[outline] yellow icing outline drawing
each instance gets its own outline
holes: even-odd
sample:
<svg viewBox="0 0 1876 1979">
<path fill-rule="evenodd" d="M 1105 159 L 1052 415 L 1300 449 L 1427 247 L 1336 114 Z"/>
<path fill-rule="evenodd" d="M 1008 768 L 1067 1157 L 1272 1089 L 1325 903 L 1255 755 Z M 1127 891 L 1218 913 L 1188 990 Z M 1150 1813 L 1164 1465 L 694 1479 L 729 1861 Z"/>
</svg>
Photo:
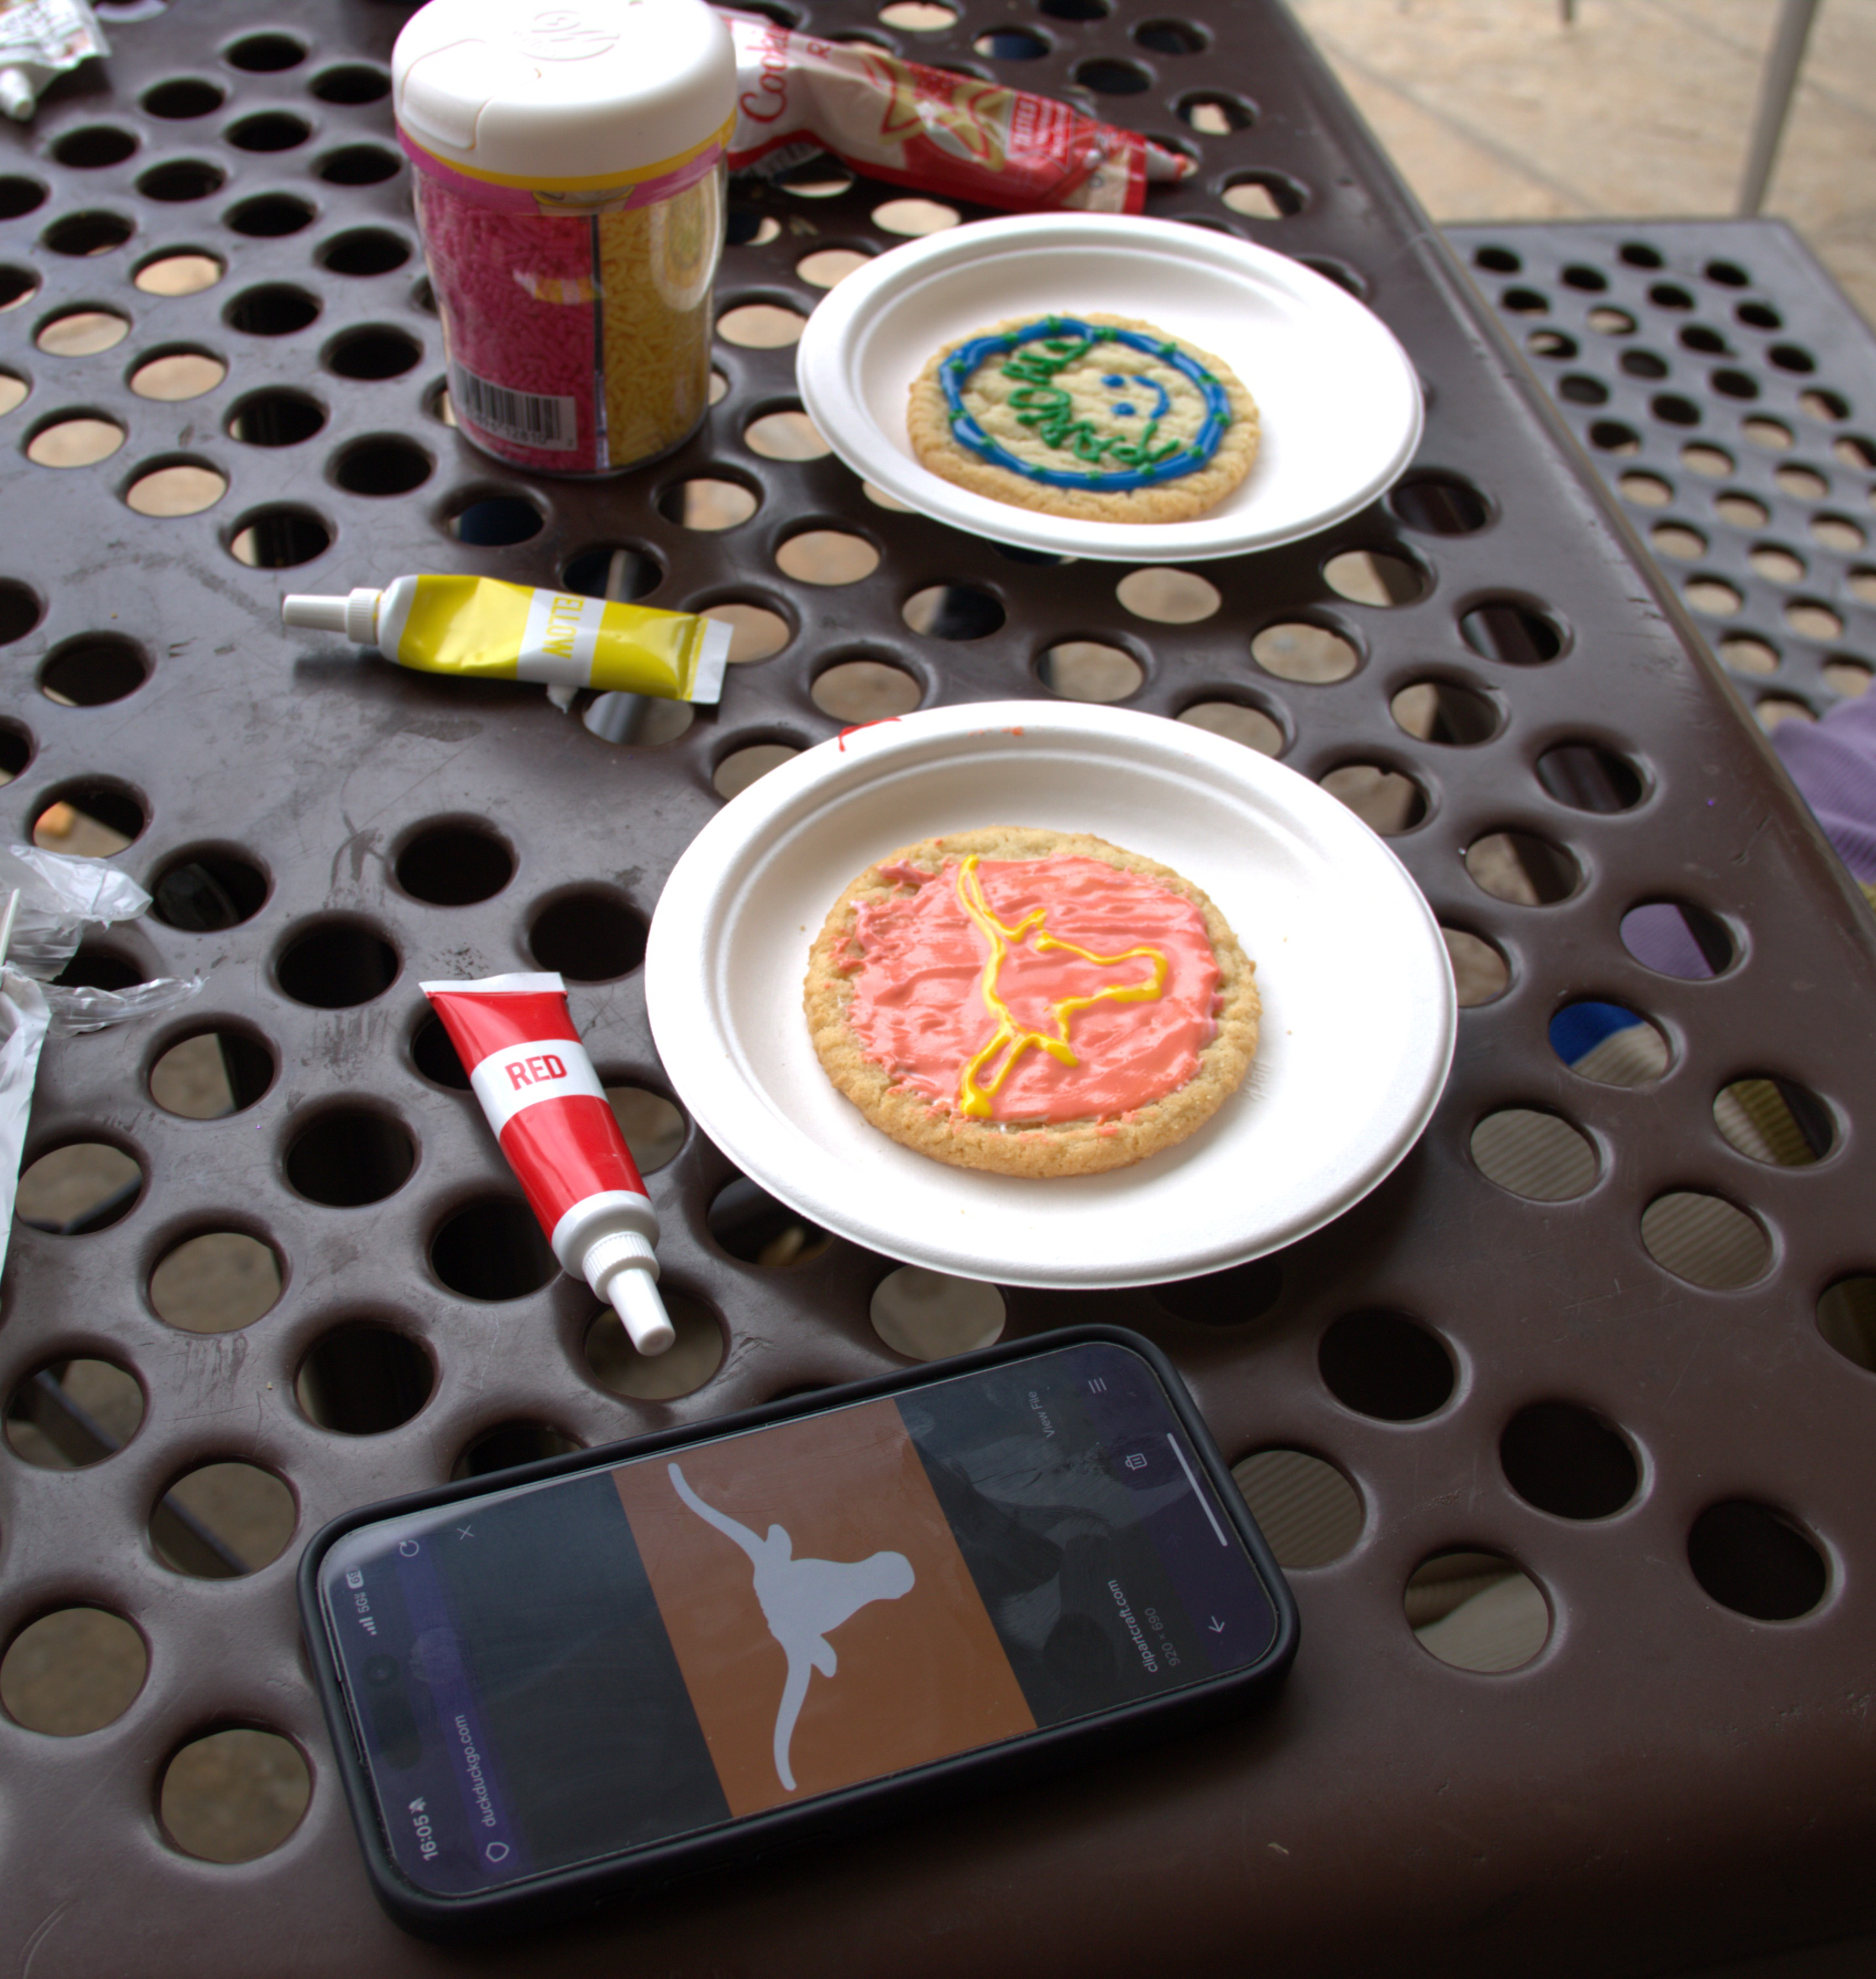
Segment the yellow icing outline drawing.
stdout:
<svg viewBox="0 0 1876 1979">
<path fill-rule="evenodd" d="M 1114 956 L 1104 956 L 1046 933 L 1046 908 L 1038 907 L 1012 928 L 1000 921 L 990 909 L 977 874 L 980 855 L 972 854 L 961 861 L 955 887 L 957 900 L 990 943 L 991 953 L 979 980 L 980 994 L 998 1026 L 990 1040 L 961 1069 L 958 1084 L 962 1112 L 977 1119 L 992 1117 L 992 1101 L 1023 1052 L 1033 1045 L 1071 1067 L 1081 1062 L 1068 1042 L 1069 1019 L 1074 1013 L 1103 1000 L 1125 1003 L 1156 1000 L 1164 994 L 1168 966 L 1164 953 L 1142 944 Z M 1033 929 L 1039 929 L 1033 944 L 1037 953 L 1060 950 L 1104 967 L 1137 958 L 1151 959 L 1154 968 L 1151 980 L 1101 990 L 1090 996 L 1062 998 L 1050 1005 L 1055 1036 L 1021 1027 L 997 991 L 997 979 L 1011 944 L 1021 946 Z M 988 1083 L 979 1083 L 979 1071 L 1007 1046 L 1008 1056 Z"/>
</svg>

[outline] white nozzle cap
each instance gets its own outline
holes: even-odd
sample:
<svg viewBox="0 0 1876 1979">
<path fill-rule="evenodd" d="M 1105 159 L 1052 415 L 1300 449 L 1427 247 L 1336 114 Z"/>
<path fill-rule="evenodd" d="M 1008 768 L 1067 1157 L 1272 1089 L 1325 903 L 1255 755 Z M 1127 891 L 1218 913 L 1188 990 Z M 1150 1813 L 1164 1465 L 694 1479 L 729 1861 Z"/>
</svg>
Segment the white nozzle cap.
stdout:
<svg viewBox="0 0 1876 1979">
<path fill-rule="evenodd" d="M 36 98 L 28 71 L 17 66 L 0 69 L 0 108 L 14 121 L 25 122 L 32 118 L 36 107 Z"/>
<path fill-rule="evenodd" d="M 291 627 L 340 634 L 355 644 L 367 647 L 377 644 L 377 623 L 382 591 L 363 587 L 354 589 L 347 596 L 297 594 L 286 595 L 282 602 L 282 622 Z"/>
<path fill-rule="evenodd" d="M 652 1245 L 644 1236 L 631 1231 L 611 1232 L 593 1241 L 580 1261 L 583 1272 L 595 1293 L 609 1301 L 619 1314 L 634 1348 L 642 1354 L 652 1357 L 664 1352 L 674 1343 L 675 1332 L 656 1284 L 658 1268 Z"/>
</svg>

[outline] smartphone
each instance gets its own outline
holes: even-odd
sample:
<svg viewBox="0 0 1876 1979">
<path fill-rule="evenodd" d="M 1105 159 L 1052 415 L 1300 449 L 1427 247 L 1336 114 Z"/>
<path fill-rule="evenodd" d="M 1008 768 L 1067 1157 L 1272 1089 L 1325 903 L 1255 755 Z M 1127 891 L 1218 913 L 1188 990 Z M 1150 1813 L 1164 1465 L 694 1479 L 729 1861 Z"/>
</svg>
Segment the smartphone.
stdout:
<svg viewBox="0 0 1876 1979">
<path fill-rule="evenodd" d="M 1290 1596 L 1175 1370 L 1147 1341 L 1114 1328 L 1074 1329 L 347 1514 L 315 1537 L 300 1568 L 302 1615 L 342 1774 L 377 1895 L 398 1922 L 433 1937 L 543 1917 L 780 1842 L 1037 1770 L 1170 1721 L 1241 1706 L 1283 1671 L 1297 1629 Z"/>
</svg>

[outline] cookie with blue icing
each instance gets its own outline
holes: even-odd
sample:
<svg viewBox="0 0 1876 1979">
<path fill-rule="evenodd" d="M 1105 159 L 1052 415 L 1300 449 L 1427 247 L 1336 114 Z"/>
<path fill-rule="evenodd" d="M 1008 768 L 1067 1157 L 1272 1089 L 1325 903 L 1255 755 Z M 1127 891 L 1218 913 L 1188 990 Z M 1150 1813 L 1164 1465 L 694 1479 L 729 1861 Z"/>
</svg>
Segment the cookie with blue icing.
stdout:
<svg viewBox="0 0 1876 1979">
<path fill-rule="evenodd" d="M 1249 393 L 1220 360 L 1143 321 L 1109 315 L 1062 313 L 1010 319 L 949 344 L 934 355 L 911 387 L 908 430 L 915 455 L 930 471 L 975 493 L 1033 510 L 1088 521 L 1154 522 L 1183 521 L 1207 512 L 1241 482 L 1254 462 L 1259 444 L 1258 412 Z"/>
</svg>

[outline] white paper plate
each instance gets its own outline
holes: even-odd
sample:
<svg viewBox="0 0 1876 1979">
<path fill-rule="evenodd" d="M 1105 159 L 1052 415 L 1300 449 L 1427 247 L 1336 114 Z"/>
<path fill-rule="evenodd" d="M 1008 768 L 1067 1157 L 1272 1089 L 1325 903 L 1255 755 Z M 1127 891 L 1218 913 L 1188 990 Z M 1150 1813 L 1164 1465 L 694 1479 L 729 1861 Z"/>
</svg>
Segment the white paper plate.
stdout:
<svg viewBox="0 0 1876 1979">
<path fill-rule="evenodd" d="M 1454 1044 L 1456 1005 L 1445 943 L 1423 898 L 1393 853 L 1343 805 L 1303 778 L 1247 748 L 1164 718 L 1099 707 L 1023 701 L 931 710 L 848 733 L 778 767 L 728 805 L 686 849 L 664 888 L 650 932 L 645 980 L 650 1024 L 667 1073 L 698 1124 L 748 1175 L 813 1222 L 887 1255 L 945 1272 L 1022 1285 L 1091 1287 L 1158 1282 L 1217 1270 L 1293 1242 L 1355 1203 L 1396 1165 L 1425 1125 L 1444 1082 Z M 1263 1009 L 1258 1053 L 1247 1082 L 1196 1135 L 1134 1166 L 1097 1176 L 1033 1182 L 955 1169 L 901 1147 L 873 1128 L 830 1084 L 813 1050 L 801 1004 L 809 949 L 834 900 L 862 868 L 892 849 L 929 836 L 998 823 L 1092 832 L 1172 866 L 1210 894 L 1255 961 Z"/>
<path fill-rule="evenodd" d="M 1290 258 L 1202 227 L 1139 217 L 1072 213 L 1015 217 L 974 224 L 895 248 L 844 279 L 817 307 L 798 346 L 797 379 L 805 409 L 840 459 L 868 481 L 927 515 L 982 536 L 1032 549 L 1101 559 L 1189 562 L 1267 548 L 1313 534 L 1376 499 L 1405 469 L 1420 439 L 1423 413 L 1417 377 L 1400 346 L 1377 317 L 1336 285 Z M 1245 482 L 1216 509 L 1188 522 L 1159 525 L 1093 523 L 1041 515 L 969 492 L 928 472 L 913 456 L 905 429 L 909 386 L 940 346 L 1008 317 L 1091 310 L 1140 317 L 1222 358 L 1241 378 L 1260 407 L 1260 452 Z"/>
</svg>

